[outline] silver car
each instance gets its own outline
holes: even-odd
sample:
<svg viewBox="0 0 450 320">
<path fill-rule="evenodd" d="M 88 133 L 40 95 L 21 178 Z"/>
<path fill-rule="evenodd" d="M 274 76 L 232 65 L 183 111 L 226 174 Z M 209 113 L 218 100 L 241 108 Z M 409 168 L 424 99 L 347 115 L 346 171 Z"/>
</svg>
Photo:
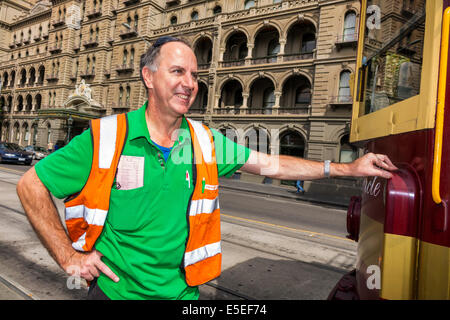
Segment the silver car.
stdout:
<svg viewBox="0 0 450 320">
<path fill-rule="evenodd" d="M 34 146 L 30 145 L 25 147 L 25 150 L 29 152 L 33 153 L 33 159 L 40 160 L 44 158 L 49 154 L 47 150 L 45 148 L 38 146 Z"/>
</svg>

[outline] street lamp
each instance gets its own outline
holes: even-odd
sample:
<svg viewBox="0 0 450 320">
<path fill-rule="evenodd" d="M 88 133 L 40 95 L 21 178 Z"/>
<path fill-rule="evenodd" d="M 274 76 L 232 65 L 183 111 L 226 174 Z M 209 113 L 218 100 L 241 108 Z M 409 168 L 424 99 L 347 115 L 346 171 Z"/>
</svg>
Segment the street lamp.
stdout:
<svg viewBox="0 0 450 320">
<path fill-rule="evenodd" d="M 67 121 L 68 125 L 68 131 L 66 140 L 66 144 L 68 144 L 70 141 L 71 131 L 73 123 L 73 119 L 70 115 Z"/>
<path fill-rule="evenodd" d="M 144 42 L 150 46 L 151 46 L 151 43 L 141 36 L 138 31 L 133 29 L 128 23 L 122 23 L 123 26 L 130 30 L 134 30 L 137 34 L 139 38 L 143 40 Z"/>
</svg>

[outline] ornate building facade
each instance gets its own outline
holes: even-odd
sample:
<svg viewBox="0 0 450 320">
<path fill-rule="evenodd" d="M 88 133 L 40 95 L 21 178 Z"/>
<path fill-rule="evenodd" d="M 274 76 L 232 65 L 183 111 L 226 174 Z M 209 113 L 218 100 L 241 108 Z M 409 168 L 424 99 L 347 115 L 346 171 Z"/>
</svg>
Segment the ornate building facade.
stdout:
<svg viewBox="0 0 450 320">
<path fill-rule="evenodd" d="M 348 143 L 349 126 L 351 117 L 350 74 L 355 72 L 356 48 L 360 5 L 358 0 L 171 0 L 167 1 L 133 0 L 54 0 L 50 1 L 0 0 L 0 76 L 1 140 L 15 142 L 21 145 L 37 144 L 45 147 L 49 141 L 63 143 L 86 128 L 89 119 L 138 109 L 146 100 L 146 91 L 139 77 L 139 59 L 152 41 L 163 35 L 182 36 L 191 43 L 197 57 L 199 68 L 199 94 L 188 115 L 232 136 L 236 141 L 265 152 L 295 155 L 317 160 L 349 161 L 357 155 L 357 150 Z"/>
</svg>

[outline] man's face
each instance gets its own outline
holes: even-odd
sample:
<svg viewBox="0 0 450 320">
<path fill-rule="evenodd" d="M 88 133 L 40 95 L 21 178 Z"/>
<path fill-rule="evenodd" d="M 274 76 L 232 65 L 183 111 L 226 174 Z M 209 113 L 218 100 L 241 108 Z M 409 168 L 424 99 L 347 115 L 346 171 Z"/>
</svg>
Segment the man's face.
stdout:
<svg viewBox="0 0 450 320">
<path fill-rule="evenodd" d="M 156 62 L 158 67 L 156 72 L 148 71 L 144 72 L 144 78 L 150 91 L 150 98 L 149 102 L 154 103 L 156 107 L 167 112 L 177 116 L 187 113 L 195 98 L 198 91 L 197 72 L 197 61 L 195 55 L 191 49 L 183 43 L 177 42 L 169 42 L 162 46 Z"/>
</svg>

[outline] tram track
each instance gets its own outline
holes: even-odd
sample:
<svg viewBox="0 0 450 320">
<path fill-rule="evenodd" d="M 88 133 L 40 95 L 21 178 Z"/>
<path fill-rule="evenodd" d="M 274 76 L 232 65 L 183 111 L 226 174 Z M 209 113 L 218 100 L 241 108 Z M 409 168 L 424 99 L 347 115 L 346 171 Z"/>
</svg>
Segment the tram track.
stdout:
<svg viewBox="0 0 450 320">
<path fill-rule="evenodd" d="M 40 300 L 40 299 L 36 297 L 28 290 L 23 287 L 12 280 L 3 276 L 0 273 L 0 286 L 2 285 L 9 289 L 10 290 L 15 294 L 25 300 Z"/>
<path fill-rule="evenodd" d="M 261 292 L 255 283 L 261 283 L 262 279 L 257 277 L 268 271 L 264 264 L 277 264 L 280 274 L 291 274 L 290 268 L 284 266 L 295 266 L 300 273 L 304 270 L 307 274 L 312 274 L 311 268 L 322 273 L 342 273 L 345 268 L 340 268 L 335 265 L 328 265 L 323 256 L 318 259 L 308 251 L 303 255 L 298 255 L 303 249 L 289 247 L 289 243 L 307 242 L 309 248 L 318 248 L 323 239 L 328 240 L 323 245 L 329 250 L 345 258 L 350 256 L 348 251 L 338 245 L 334 246 L 328 243 L 340 240 L 346 240 L 339 237 L 302 229 L 296 229 L 253 219 L 239 217 L 239 212 L 228 212 L 234 215 L 224 214 L 223 222 L 230 225 L 225 229 L 222 237 L 225 253 L 222 277 L 200 286 L 200 299 L 220 300 L 225 299 L 248 300 L 257 300 L 263 297 L 282 297 L 277 291 L 271 292 L 272 295 L 266 296 L 267 292 Z M 61 295 L 60 293 L 50 296 L 44 291 L 37 289 L 36 284 L 30 284 L 28 289 L 20 286 L 16 286 L 14 281 L 8 281 L 13 273 L 13 279 L 21 279 L 19 270 L 15 271 L 8 265 L 9 273 L 0 272 L 0 285 L 8 288 L 22 299 L 52 299 L 56 297 L 65 297 L 62 299 L 84 299 L 83 291 L 76 295 Z M 14 176 L 20 176 L 24 173 L 8 168 L 0 167 L 0 171 L 11 174 L 2 176 L 0 180 L 6 190 L 16 185 Z M 14 204 L 16 200 L 11 197 L 11 202 L 0 204 L 0 209 L 5 212 L 15 213 L 21 216 L 26 216 L 23 210 Z M 247 231 L 242 232 L 241 228 L 248 228 L 245 230 L 255 230 L 259 234 L 271 234 L 270 240 L 251 237 Z M 16 263 L 26 269 L 31 256 L 25 254 Z M 48 287 L 55 287 L 65 282 L 64 276 L 59 274 Z M 262 276 L 266 284 L 270 284 L 270 274 Z M 38 263 L 36 267 L 46 269 L 47 263 Z M 246 270 L 252 270 L 253 274 L 244 275 Z M 309 275 L 300 281 L 311 281 Z M 276 242 L 281 237 L 285 237 L 284 242 Z M 28 293 L 31 291 L 39 296 L 39 298 Z M 39 283 L 45 278 L 54 276 L 46 275 Z M 295 297 L 292 295 L 288 295 L 284 298 Z M 239 230 L 236 234 L 236 228 L 239 224 Z M 18 243 L 8 245 L 16 247 Z M 246 256 L 241 255 L 243 249 Z M 16 260 L 11 259 L 11 264 Z M 264 240 L 260 244 L 258 240 Z"/>
</svg>

